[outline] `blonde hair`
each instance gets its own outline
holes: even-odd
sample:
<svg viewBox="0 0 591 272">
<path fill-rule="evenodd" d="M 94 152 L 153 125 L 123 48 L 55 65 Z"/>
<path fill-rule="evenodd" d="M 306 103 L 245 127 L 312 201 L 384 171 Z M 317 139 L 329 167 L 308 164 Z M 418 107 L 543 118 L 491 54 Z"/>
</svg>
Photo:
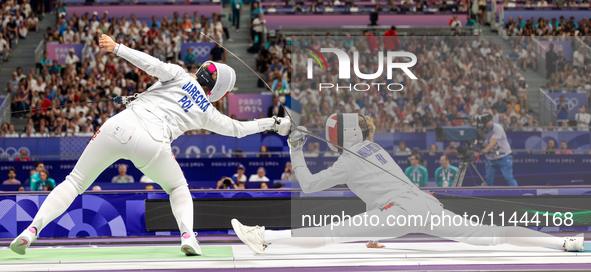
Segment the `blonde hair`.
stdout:
<svg viewBox="0 0 591 272">
<path fill-rule="evenodd" d="M 358 119 L 359 125 L 362 131 L 365 132 L 369 129 L 369 131 L 367 134 L 366 140 L 372 141 L 373 143 L 373 139 L 376 128 L 372 118 L 371 117 L 359 114 Z"/>
</svg>

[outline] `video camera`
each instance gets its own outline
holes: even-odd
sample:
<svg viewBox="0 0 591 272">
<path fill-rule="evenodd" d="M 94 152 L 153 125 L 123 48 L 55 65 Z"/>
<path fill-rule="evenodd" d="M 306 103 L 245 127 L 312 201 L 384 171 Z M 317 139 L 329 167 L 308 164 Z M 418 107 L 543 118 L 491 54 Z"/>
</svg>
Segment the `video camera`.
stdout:
<svg viewBox="0 0 591 272">
<path fill-rule="evenodd" d="M 476 159 L 473 153 L 483 147 L 487 132 L 486 124 L 493 119 L 490 114 L 475 116 L 476 122 L 476 127 L 471 126 L 451 127 L 436 127 L 436 141 L 447 142 L 462 142 L 467 144 L 458 147 L 458 158 L 471 161 Z"/>
</svg>

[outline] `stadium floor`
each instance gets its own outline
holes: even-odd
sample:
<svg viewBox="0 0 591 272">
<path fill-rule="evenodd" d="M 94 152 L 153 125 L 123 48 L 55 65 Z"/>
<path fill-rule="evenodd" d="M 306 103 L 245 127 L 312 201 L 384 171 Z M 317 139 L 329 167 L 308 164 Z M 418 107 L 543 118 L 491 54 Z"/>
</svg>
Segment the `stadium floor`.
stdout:
<svg viewBox="0 0 591 272">
<path fill-rule="evenodd" d="M 254 254 L 245 245 L 231 241 L 220 243 L 225 237 L 215 239 L 202 237 L 203 256 L 185 257 L 177 244 L 132 244 L 133 238 L 126 238 L 118 243 L 118 238 L 103 238 L 101 243 L 99 239 L 40 239 L 42 245 L 31 247 L 25 256 L 16 255 L 6 247 L 0 247 L 0 271 L 186 271 L 198 269 L 205 271 L 224 271 L 230 269 L 241 271 L 418 271 L 575 271 L 591 271 L 591 251 L 589 243 L 585 252 L 570 253 L 548 248 L 528 248 L 506 245 L 483 247 L 445 241 L 438 239 L 412 239 L 396 242 L 385 242 L 387 248 L 377 249 L 366 249 L 363 243 L 354 243 L 329 246 L 312 250 L 279 246 L 271 246 L 267 254 L 261 255 Z M 45 240 L 57 245 L 61 241 L 71 241 L 70 245 L 54 246 L 43 245 Z M 160 238 L 160 242 L 172 241 L 170 239 Z M 146 241 L 138 237 L 139 241 Z"/>
</svg>

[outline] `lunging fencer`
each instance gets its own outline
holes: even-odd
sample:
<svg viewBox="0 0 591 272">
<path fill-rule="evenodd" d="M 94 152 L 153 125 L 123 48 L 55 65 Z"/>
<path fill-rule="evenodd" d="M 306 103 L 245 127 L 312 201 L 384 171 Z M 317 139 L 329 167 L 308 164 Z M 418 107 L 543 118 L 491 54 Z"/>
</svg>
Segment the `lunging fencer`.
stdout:
<svg viewBox="0 0 591 272">
<path fill-rule="evenodd" d="M 92 138 L 70 174 L 49 194 L 31 223 L 10 245 L 11 250 L 19 254 L 25 254 L 27 249 L 45 226 L 64 212 L 78 195 L 83 193 L 108 166 L 120 159 L 128 159 L 148 177 L 160 185 L 170 196 L 171 207 L 181 233 L 181 251 L 187 255 L 201 255 L 201 250 L 193 230 L 193 201 L 185 178 L 171 150 L 171 142 L 188 130 L 205 129 L 226 136 L 242 137 L 271 129 L 285 136 L 289 133 L 290 123 L 288 119 L 274 117 L 244 122 L 236 121 L 222 114 L 210 104 L 221 99 L 231 91 L 234 86 L 236 75 L 234 70 L 225 64 L 208 61 L 199 68 L 195 75 L 188 73 L 178 65 L 165 63 L 145 53 L 131 49 L 122 44 L 116 44 L 108 35 L 101 35 L 99 42 L 102 50 L 113 53 L 160 80 L 146 91 L 138 95 L 136 99 L 128 104 L 126 109 L 108 120 Z"/>
<path fill-rule="evenodd" d="M 286 230 L 267 230 L 259 226 L 252 227 L 243 225 L 235 218 L 231 223 L 238 237 L 255 253 L 264 253 L 268 247 L 275 245 L 284 245 L 308 248 L 315 248 L 330 244 L 391 238 L 395 238 L 411 233 L 422 233 L 475 245 L 487 245 L 510 244 L 520 246 L 550 247 L 567 251 L 583 251 L 584 237 L 580 235 L 568 238 L 562 238 L 520 227 L 500 227 L 475 224 L 467 218 L 457 215 L 445 208 L 435 197 L 422 191 L 411 182 L 387 151 L 373 141 L 375 127 L 371 118 L 353 113 L 340 113 L 329 116 L 326 125 L 326 137 L 331 143 L 335 143 L 351 151 L 342 153 L 332 167 L 315 174 L 311 173 L 306 164 L 302 150 L 306 140 L 305 134 L 298 131 L 292 131 L 288 139 L 292 167 L 303 192 L 310 193 L 321 191 L 340 184 L 346 184 L 348 188 L 366 203 L 367 213 L 358 217 L 375 218 L 380 220 L 370 220 L 371 226 L 359 222 L 355 223 L 355 216 L 336 224 L 327 223 L 323 226 Z M 445 217 L 454 218 L 453 223 L 447 221 Z M 336 150 L 336 146 L 329 144 L 330 148 Z M 391 218 L 396 219 L 395 224 L 391 224 Z M 438 215 L 439 220 L 429 215 Z M 357 155 L 371 162 L 360 159 Z M 297 127 L 304 131 L 305 127 Z M 461 222 L 455 220 L 459 217 Z M 384 169 L 380 170 L 376 165 Z"/>
</svg>

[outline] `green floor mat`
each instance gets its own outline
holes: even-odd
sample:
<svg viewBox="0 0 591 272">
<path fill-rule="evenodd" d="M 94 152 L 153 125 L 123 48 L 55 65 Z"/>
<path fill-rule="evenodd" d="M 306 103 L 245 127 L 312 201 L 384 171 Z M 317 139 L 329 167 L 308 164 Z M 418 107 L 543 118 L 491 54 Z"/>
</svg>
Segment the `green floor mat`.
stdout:
<svg viewBox="0 0 591 272">
<path fill-rule="evenodd" d="M 232 258 L 233 254 L 231 246 L 201 246 L 203 255 L 187 257 L 181 251 L 179 246 L 143 246 L 139 247 L 79 247 L 57 248 L 29 248 L 26 255 L 19 255 L 9 250 L 11 249 L 0 250 L 0 262 L 13 261 L 54 261 L 77 260 L 123 260 L 154 259 L 200 258 Z"/>
</svg>

